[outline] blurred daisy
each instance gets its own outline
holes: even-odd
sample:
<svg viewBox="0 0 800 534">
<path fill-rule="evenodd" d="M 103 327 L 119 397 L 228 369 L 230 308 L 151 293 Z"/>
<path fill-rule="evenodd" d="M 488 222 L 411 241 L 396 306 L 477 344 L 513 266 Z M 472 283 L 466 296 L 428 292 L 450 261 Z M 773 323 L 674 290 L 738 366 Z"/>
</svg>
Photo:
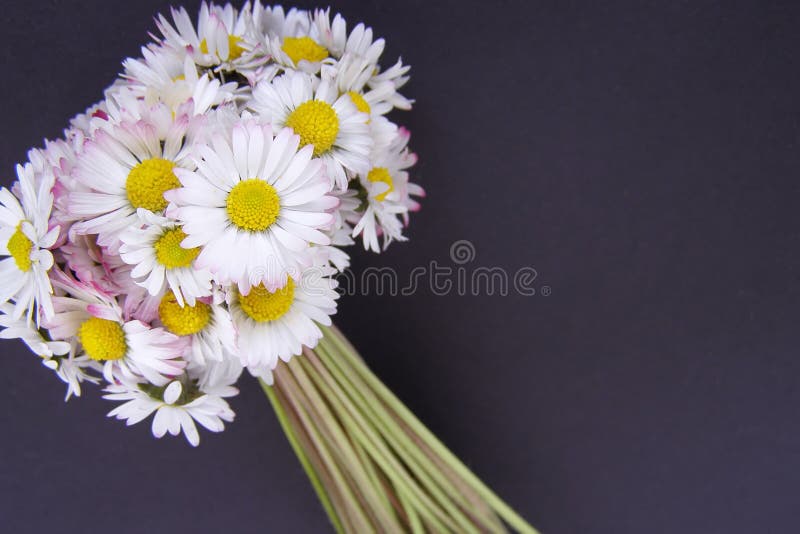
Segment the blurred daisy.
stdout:
<svg viewBox="0 0 800 534">
<path fill-rule="evenodd" d="M 161 328 L 152 328 L 138 320 L 123 322 L 122 313 L 115 299 L 86 284 L 72 280 L 60 274 L 53 279 L 57 287 L 69 295 L 54 297 L 55 315 L 45 325 L 54 340 L 68 340 L 75 337 L 80 344 L 79 354 L 103 364 L 103 375 L 108 382 L 114 382 L 116 377 L 128 380 L 136 380 L 141 377 L 156 385 L 165 385 L 173 376 L 180 375 L 186 363 L 181 358 L 187 350 L 186 342 Z"/>
<path fill-rule="evenodd" d="M 185 8 L 171 9 L 174 26 L 162 15 L 158 16 L 156 23 L 163 36 L 161 43 L 165 46 L 188 54 L 199 66 L 227 70 L 252 68 L 267 61 L 267 56 L 253 54 L 255 44 L 248 34 L 248 28 L 253 26 L 249 4 L 242 11 L 238 11 L 230 4 L 220 6 L 204 2 L 201 6 L 196 29 Z"/>
<path fill-rule="evenodd" d="M 69 212 L 84 220 L 75 224 L 74 229 L 78 234 L 98 234 L 97 243 L 116 253 L 120 244 L 119 236 L 123 231 L 143 224 L 136 210 L 142 209 L 161 214 L 167 205 L 164 193 L 181 185 L 173 170 L 180 166 L 191 167 L 186 138 L 190 123 L 188 117 L 180 116 L 174 119 L 169 108 L 165 104 L 144 110 L 142 119 L 135 122 L 125 121 L 96 131 L 92 140 L 88 141 L 74 173 L 77 180 L 91 191 L 73 191 L 69 193 Z"/>
<path fill-rule="evenodd" d="M 18 181 L 14 187 L 17 197 L 5 188 L 0 189 L 0 256 L 9 256 L 0 261 L 0 303 L 5 303 L 12 299 L 15 303 L 13 317 L 18 318 L 27 313 L 28 320 L 35 316 L 38 325 L 41 315 L 48 318 L 54 314 L 51 296 L 53 292 L 48 273 L 54 263 L 53 255 L 48 249 L 57 243 L 60 227 L 49 228 L 49 221 L 53 203 L 52 191 L 55 179 L 51 169 L 41 165 L 36 168 L 31 162 L 17 166 Z"/>
<path fill-rule="evenodd" d="M 349 95 L 340 95 L 330 83 L 323 81 L 314 89 L 314 78 L 302 72 L 286 73 L 269 83 L 262 82 L 256 87 L 250 107 L 271 123 L 276 130 L 286 127 L 290 128 L 298 135 L 302 146 L 313 146 L 315 156 L 323 161 L 332 184 L 337 184 L 340 189 L 346 189 L 348 181 L 346 170 L 356 173 L 367 172 L 369 167 L 369 154 L 373 143 L 367 121 L 369 116 L 358 111 Z"/>
<path fill-rule="evenodd" d="M 229 135 L 216 134 L 209 145 L 197 146 L 197 170 L 193 172 L 181 169 L 177 173 L 183 187 L 170 192 L 166 195 L 175 206 L 170 208 L 170 215 L 180 221 L 187 237 L 181 244 L 185 248 L 203 247 L 194 263 L 196 268 L 209 269 L 220 284 L 237 284 L 245 293 L 253 285 L 263 284 L 271 288 L 283 286 L 288 275 L 296 278 L 308 262 L 307 251 L 309 243 L 326 245 L 330 241 L 319 229 L 329 226 L 334 217 L 327 211 L 337 206 L 337 199 L 327 195 L 330 185 L 322 173 L 320 161 L 311 159 L 313 149 L 309 146 L 298 151 L 299 138 L 287 129 L 274 138 L 270 127 L 247 120 L 234 126 Z"/>
<path fill-rule="evenodd" d="M 183 105 L 189 103 L 192 108 L 188 111 L 193 115 L 199 115 L 216 106 L 233 100 L 237 87 L 236 82 L 230 82 L 223 85 L 219 80 L 212 78 L 207 74 L 200 75 L 192 58 L 184 54 L 180 54 L 169 48 L 151 46 L 142 48 L 142 59 L 127 58 L 123 63 L 125 70 L 123 76 L 128 83 L 124 86 L 133 92 L 135 96 L 151 106 L 161 102 L 165 103 L 173 112 L 177 112 Z"/>
<path fill-rule="evenodd" d="M 179 224 L 141 209 L 139 216 L 146 225 L 129 229 L 121 234 L 120 258 L 135 268 L 129 274 L 153 296 L 162 294 L 167 285 L 181 306 L 185 301 L 192 306 L 197 298 L 211 295 L 211 272 L 197 267 L 194 262 L 200 252 L 200 248 L 184 248 L 181 244 L 187 236 Z"/>
<path fill-rule="evenodd" d="M 296 8 L 290 8 L 287 13 L 281 5 L 274 6 L 262 4 L 260 0 L 256 0 L 253 4 L 252 11 L 252 22 L 256 33 L 263 36 L 273 34 L 277 35 L 281 37 L 304 34 L 308 34 L 310 26 L 310 13 L 306 10 L 300 10 Z"/>
<path fill-rule="evenodd" d="M 299 282 L 289 279 L 284 287 L 271 291 L 263 286 L 254 286 L 246 295 L 234 289 L 229 296 L 229 304 L 234 323 L 237 329 L 239 353 L 242 363 L 255 376 L 259 376 L 270 384 L 272 380 L 271 372 L 280 360 L 287 361 L 293 356 L 301 353 L 303 346 L 313 348 L 323 334 L 315 323 L 331 325 L 330 315 L 336 313 L 336 282 L 328 277 L 332 273 L 330 268 L 316 267 L 307 270 Z"/>
</svg>

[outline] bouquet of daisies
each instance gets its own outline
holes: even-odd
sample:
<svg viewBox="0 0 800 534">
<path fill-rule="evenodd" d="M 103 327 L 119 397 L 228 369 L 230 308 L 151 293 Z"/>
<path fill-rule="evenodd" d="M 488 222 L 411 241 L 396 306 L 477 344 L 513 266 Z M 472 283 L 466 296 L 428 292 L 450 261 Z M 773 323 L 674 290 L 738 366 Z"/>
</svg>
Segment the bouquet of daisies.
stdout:
<svg viewBox="0 0 800 534">
<path fill-rule="evenodd" d="M 0 190 L 0 288 L 0 337 L 21 339 L 67 385 L 66 397 L 80 396 L 84 383 L 98 384 L 115 407 L 108 414 L 131 425 L 152 417 L 153 436 L 183 434 L 193 446 L 201 441 L 197 426 L 218 433 L 235 418 L 228 399 L 238 394 L 235 385 L 244 370 L 260 380 L 287 436 L 338 532 L 504 532 L 508 526 L 527 533 L 534 530 L 479 481 L 376 378 L 330 320 L 337 308 L 336 274 L 350 265 L 345 248 L 358 242 L 375 253 L 404 238 L 403 231 L 424 192 L 407 174 L 417 158 L 408 148 L 409 132 L 387 118 L 392 109 L 410 109 L 412 102 L 400 93 L 410 69 L 400 61 L 385 69 L 378 64 L 385 44 L 361 23 L 349 30 L 343 18 L 326 10 L 307 11 L 264 6 L 255 1 L 240 8 L 203 3 L 196 23 L 183 8 L 156 19 L 158 33 L 137 58 L 125 59 L 120 77 L 105 91 L 102 100 L 72 119 L 62 138 L 30 151 L 11 190 Z"/>
</svg>

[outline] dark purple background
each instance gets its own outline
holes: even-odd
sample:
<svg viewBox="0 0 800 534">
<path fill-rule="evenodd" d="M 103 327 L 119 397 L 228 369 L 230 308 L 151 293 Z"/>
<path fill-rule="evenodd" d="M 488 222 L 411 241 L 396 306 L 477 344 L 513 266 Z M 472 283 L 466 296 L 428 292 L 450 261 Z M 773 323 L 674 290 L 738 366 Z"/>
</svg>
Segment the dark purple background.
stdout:
<svg viewBox="0 0 800 534">
<path fill-rule="evenodd" d="M 546 533 L 786 533 L 798 531 L 800 467 L 800 361 L 797 305 L 800 294 L 800 202 L 798 132 L 800 13 L 795 6 L 760 2 L 501 2 L 352 2 L 335 5 L 352 22 L 364 19 L 388 40 L 387 62 L 401 54 L 414 70 L 406 93 L 418 100 L 414 111 L 398 118 L 410 127 L 421 159 L 415 177 L 430 193 L 409 231 L 412 240 L 379 257 L 357 254 L 356 267 L 394 265 L 404 273 L 433 259 L 446 263 L 451 242 L 468 238 L 478 250 L 474 265 L 536 268 L 551 296 L 437 297 L 426 291 L 409 297 L 345 297 L 337 320 L 379 374 L 486 482 Z M 16 342 L 0 344 L 0 524 L 4 532 L 325 532 L 327 521 L 256 383 L 244 376 L 241 395 L 233 401 L 238 420 L 221 435 L 204 434 L 196 451 L 180 439 L 153 440 L 147 422 L 130 429 L 103 416 L 112 407 L 90 386 L 82 399 L 63 404 L 63 386 Z M 7 2 L 1 9 L 0 172 L 6 185 L 14 178 L 12 166 L 45 136 L 57 136 L 69 117 L 92 103 L 114 76 L 123 57 L 136 54 L 164 1 Z"/>
</svg>

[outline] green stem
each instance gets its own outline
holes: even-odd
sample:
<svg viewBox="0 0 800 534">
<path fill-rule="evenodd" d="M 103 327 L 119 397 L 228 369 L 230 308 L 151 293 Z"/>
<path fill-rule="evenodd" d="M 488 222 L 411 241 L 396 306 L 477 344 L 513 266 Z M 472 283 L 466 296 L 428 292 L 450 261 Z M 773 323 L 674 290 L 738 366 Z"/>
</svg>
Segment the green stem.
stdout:
<svg viewBox="0 0 800 534">
<path fill-rule="evenodd" d="M 351 364 L 380 396 L 393 408 L 402 419 L 472 487 L 487 501 L 508 524 L 522 534 L 540 534 L 484 484 L 427 429 L 383 383 L 364 365 L 363 361 L 348 342 L 344 340 L 341 333 L 334 328 L 323 328 L 324 334 L 334 342 L 341 353 L 350 360 Z"/>
<path fill-rule="evenodd" d="M 437 526 L 437 532 L 445 531 L 447 524 L 450 531 L 455 531 L 449 518 L 439 508 L 434 505 L 428 497 L 405 472 L 397 460 L 387 449 L 383 441 L 375 434 L 373 429 L 363 419 L 347 397 L 341 394 L 334 384 L 317 382 L 328 401 L 338 405 L 337 414 L 342 414 L 342 422 L 346 424 L 350 435 L 361 443 L 396 486 L 406 492 L 407 499 L 429 518 L 431 522 Z"/>
<path fill-rule="evenodd" d="M 318 377 L 313 377 L 317 380 L 312 381 L 304 368 L 304 364 L 308 363 L 306 359 L 301 356 L 290 361 L 289 366 L 292 370 L 300 386 L 308 397 L 312 408 L 317 411 L 325 427 L 329 428 L 330 440 L 335 446 L 335 450 L 342 462 L 347 474 L 353 478 L 354 486 L 367 503 L 367 508 L 375 518 L 383 530 L 398 528 L 396 520 L 383 507 L 378 491 L 373 491 L 362 462 L 360 462 L 354 450 L 351 442 L 347 438 L 323 399 L 316 390 L 322 386 Z M 340 410 L 336 410 L 336 414 L 341 421 L 343 415 Z M 329 403 L 334 400 L 327 394 L 325 398 Z"/>
<path fill-rule="evenodd" d="M 313 442 L 317 445 L 318 451 L 323 462 L 329 469 L 334 483 L 343 496 L 341 511 L 352 524 L 352 530 L 348 532 L 362 532 L 368 528 L 369 521 L 352 486 L 348 482 L 338 463 L 332 458 L 332 451 L 325 438 L 320 435 L 320 421 L 313 419 L 312 413 L 308 411 L 307 400 L 303 398 L 303 393 L 292 377 L 288 366 L 275 368 L 276 380 L 280 380 L 283 389 L 286 393 L 289 401 L 293 404 L 296 411 Z"/>
<path fill-rule="evenodd" d="M 343 534 L 345 532 L 342 526 L 341 522 L 332 505 L 329 498 L 322 485 L 316 471 L 311 464 L 308 457 L 300 445 L 296 436 L 288 420 L 286 413 L 277 398 L 275 393 L 269 385 L 259 378 L 259 383 L 267 396 L 275 412 L 281 426 L 292 448 L 299 460 L 326 512 L 337 533 Z"/>
<path fill-rule="evenodd" d="M 342 362 L 329 355 L 323 342 L 313 351 L 326 361 L 328 367 L 344 389 L 353 397 L 353 404 L 360 409 L 364 416 L 371 420 L 376 429 L 387 437 L 386 441 L 400 457 L 405 465 L 412 471 L 419 481 L 428 489 L 432 496 L 460 526 L 459 532 L 478 532 L 473 523 L 466 516 L 462 510 L 469 509 L 462 504 L 460 506 L 452 501 L 461 495 L 457 489 L 438 476 L 440 472 L 420 451 L 416 446 L 406 444 L 407 438 L 388 414 L 379 412 L 382 406 L 375 398 L 369 398 L 370 390 L 353 381 L 352 373 L 348 373 Z"/>
<path fill-rule="evenodd" d="M 338 534 L 369 532 L 454 533 L 506 533 L 506 525 L 523 534 L 539 533 L 499 498 L 432 434 L 370 370 L 349 342 L 335 327 L 323 328 L 323 337 L 315 349 L 305 349 L 304 354 L 278 366 L 274 371 L 275 385 L 261 384 L 294 451 Z"/>
</svg>

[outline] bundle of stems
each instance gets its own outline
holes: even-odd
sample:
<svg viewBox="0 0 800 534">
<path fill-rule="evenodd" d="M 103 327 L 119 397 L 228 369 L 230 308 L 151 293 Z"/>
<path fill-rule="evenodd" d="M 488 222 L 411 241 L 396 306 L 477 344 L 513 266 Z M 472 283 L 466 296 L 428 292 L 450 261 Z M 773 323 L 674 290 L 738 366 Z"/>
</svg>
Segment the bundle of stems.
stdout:
<svg viewBox="0 0 800 534">
<path fill-rule="evenodd" d="M 273 386 L 261 383 L 291 444 L 337 532 L 354 533 L 380 532 L 503 533 L 512 530 L 525 534 L 537 534 L 536 530 L 499 498 L 453 455 L 367 367 L 350 343 L 336 328 L 323 328 L 324 335 L 317 347 L 276 367 Z"/>
</svg>

